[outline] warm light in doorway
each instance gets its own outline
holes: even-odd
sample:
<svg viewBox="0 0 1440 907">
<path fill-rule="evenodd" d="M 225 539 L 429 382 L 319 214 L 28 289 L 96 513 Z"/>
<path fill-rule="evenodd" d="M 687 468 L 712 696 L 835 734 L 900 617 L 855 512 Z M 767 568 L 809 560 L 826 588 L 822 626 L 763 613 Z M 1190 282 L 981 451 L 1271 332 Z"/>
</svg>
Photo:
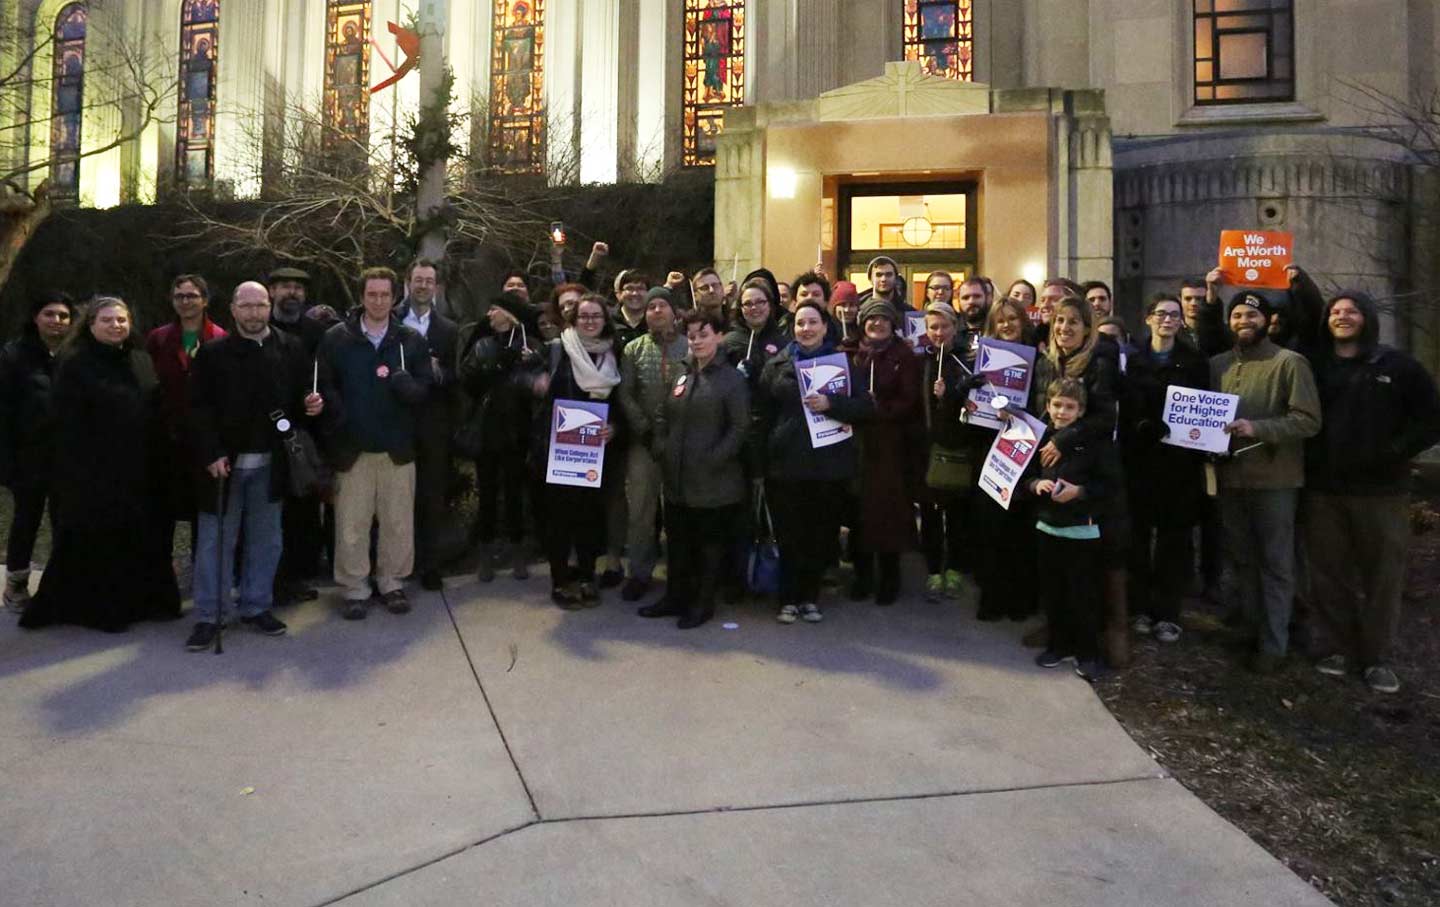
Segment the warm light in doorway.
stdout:
<svg viewBox="0 0 1440 907">
<path fill-rule="evenodd" d="M 795 197 L 798 183 L 798 175 L 794 168 L 778 166 L 769 168 L 767 177 L 769 197 L 779 199 L 791 199 Z"/>
</svg>

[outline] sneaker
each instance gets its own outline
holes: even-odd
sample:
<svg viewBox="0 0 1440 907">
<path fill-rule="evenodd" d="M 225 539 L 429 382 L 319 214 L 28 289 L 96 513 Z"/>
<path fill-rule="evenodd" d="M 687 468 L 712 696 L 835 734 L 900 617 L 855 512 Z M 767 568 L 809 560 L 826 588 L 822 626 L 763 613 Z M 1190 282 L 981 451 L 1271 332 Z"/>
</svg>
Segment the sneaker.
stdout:
<svg viewBox="0 0 1440 907">
<path fill-rule="evenodd" d="M 284 635 L 287 630 L 287 625 L 275 617 L 271 611 L 265 610 L 258 614 L 250 617 L 240 617 L 240 624 L 268 636 L 277 636 Z"/>
<path fill-rule="evenodd" d="M 493 545 L 487 544 L 479 545 L 476 573 L 477 581 L 481 583 L 490 583 L 496 578 L 494 562 L 495 551 Z"/>
<path fill-rule="evenodd" d="M 185 644 L 187 650 L 193 652 L 205 651 L 213 646 L 218 630 L 217 624 L 208 622 L 199 622 L 194 627 Z"/>
<path fill-rule="evenodd" d="M 517 580 L 526 580 L 530 577 L 529 568 L 529 558 L 523 544 L 516 543 L 513 550 L 512 559 L 512 577 Z"/>
<path fill-rule="evenodd" d="M 396 615 L 408 613 L 411 609 L 408 599 L 403 589 L 397 589 L 381 595 L 381 601 L 389 612 Z"/>
<path fill-rule="evenodd" d="M 1338 677 L 1344 677 L 1349 672 L 1344 654 L 1333 654 L 1320 659 L 1315 666 L 1317 671 L 1326 675 Z"/>
<path fill-rule="evenodd" d="M 783 624 L 793 624 L 799 617 L 799 610 L 797 606 L 792 604 L 781 606 L 776 615 L 776 620 Z"/>
<path fill-rule="evenodd" d="M 1363 676 L 1365 682 L 1371 690 L 1378 693 L 1389 694 L 1399 692 L 1400 684 L 1397 677 L 1392 670 L 1383 666 L 1376 665 L 1365 669 Z"/>
<path fill-rule="evenodd" d="M 823 614 L 816 604 L 810 603 L 800 605 L 800 614 L 802 619 L 807 622 L 816 623 L 823 621 Z"/>
<path fill-rule="evenodd" d="M 1088 682 L 1093 683 L 1104 677 L 1109 672 L 1105 664 L 1100 658 L 1089 658 L 1081 660 L 1075 669 L 1075 674 Z"/>
<path fill-rule="evenodd" d="M 964 586 L 962 575 L 957 570 L 946 570 L 943 576 L 943 594 L 948 598 L 957 599 L 963 596 Z"/>
<path fill-rule="evenodd" d="M 1136 633 L 1140 635 L 1151 635 L 1154 629 L 1155 625 L 1150 616 L 1142 614 L 1134 619 L 1131 624 L 1131 629 Z"/>
<path fill-rule="evenodd" d="M 342 613 L 342 617 L 346 620 L 364 620 L 367 616 L 367 604 L 368 600 L 348 599 L 344 602 Z"/>
<path fill-rule="evenodd" d="M 17 614 L 23 611 L 30 600 L 29 588 L 29 581 L 30 571 L 28 570 L 8 572 L 3 593 L 3 605 L 5 609 Z"/>
<path fill-rule="evenodd" d="M 1066 657 L 1052 649 L 1048 648 L 1035 657 L 1035 664 L 1044 668 L 1054 668 L 1058 666 L 1065 660 Z"/>
<path fill-rule="evenodd" d="M 942 598 L 944 594 L 944 578 L 942 574 L 931 574 L 927 577 L 924 595 L 924 599 L 928 602 L 939 602 Z"/>
<path fill-rule="evenodd" d="M 644 598 L 649 589 L 650 580 L 632 577 L 625 580 L 620 594 L 623 601 L 634 602 Z"/>
<path fill-rule="evenodd" d="M 1172 644 L 1178 641 L 1182 634 L 1182 628 L 1174 622 L 1166 621 L 1158 621 L 1153 626 L 1154 637 L 1162 644 Z"/>
</svg>

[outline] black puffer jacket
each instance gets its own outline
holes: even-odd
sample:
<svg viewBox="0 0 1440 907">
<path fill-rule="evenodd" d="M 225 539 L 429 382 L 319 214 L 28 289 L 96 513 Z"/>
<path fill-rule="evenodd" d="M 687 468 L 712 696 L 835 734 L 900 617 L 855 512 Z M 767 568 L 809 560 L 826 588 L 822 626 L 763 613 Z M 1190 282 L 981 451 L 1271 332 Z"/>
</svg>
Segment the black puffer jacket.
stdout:
<svg viewBox="0 0 1440 907">
<path fill-rule="evenodd" d="M 56 359 L 42 341 L 33 325 L 27 324 L 25 334 L 5 346 L 0 355 L 0 483 L 13 489 L 48 487 L 53 466 L 54 432 L 51 398 Z"/>
<path fill-rule="evenodd" d="M 1044 467 L 1038 454 L 1033 457 L 1022 480 L 1023 489 L 1036 500 L 1035 516 L 1038 520 L 1055 527 L 1072 527 L 1099 523 L 1106 517 L 1109 499 L 1116 489 L 1118 474 L 1113 445 L 1108 438 L 1096 441 L 1082 440 L 1076 442 L 1061 460 L 1049 467 Z M 1041 479 L 1062 480 L 1068 484 L 1083 487 L 1081 498 L 1065 504 L 1058 503 L 1048 494 L 1035 494 L 1033 483 Z"/>
</svg>

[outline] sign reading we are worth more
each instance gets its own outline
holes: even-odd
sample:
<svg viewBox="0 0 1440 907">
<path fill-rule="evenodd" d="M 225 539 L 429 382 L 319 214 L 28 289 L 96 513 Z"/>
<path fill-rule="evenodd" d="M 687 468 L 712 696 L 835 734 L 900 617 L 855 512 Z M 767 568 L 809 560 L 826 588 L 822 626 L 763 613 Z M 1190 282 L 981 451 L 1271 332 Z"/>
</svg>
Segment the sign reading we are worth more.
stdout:
<svg viewBox="0 0 1440 907">
<path fill-rule="evenodd" d="M 1218 266 L 1227 284 L 1237 287 L 1281 289 L 1289 288 L 1289 281 L 1285 271 L 1292 261 L 1293 251 L 1293 235 L 1287 232 L 1227 230 L 1220 233 Z"/>
</svg>

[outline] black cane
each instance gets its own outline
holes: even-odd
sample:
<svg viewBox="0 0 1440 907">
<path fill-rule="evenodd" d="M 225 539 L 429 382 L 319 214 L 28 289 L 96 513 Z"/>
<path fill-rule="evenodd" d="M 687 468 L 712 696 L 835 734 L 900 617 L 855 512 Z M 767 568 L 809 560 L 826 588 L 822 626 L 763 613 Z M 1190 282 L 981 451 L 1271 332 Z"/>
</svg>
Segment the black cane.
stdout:
<svg viewBox="0 0 1440 907">
<path fill-rule="evenodd" d="M 217 538 L 215 555 L 216 559 L 217 603 L 216 632 L 214 650 L 215 655 L 223 654 L 224 603 L 229 593 L 230 579 L 224 576 L 223 563 L 224 535 L 223 522 L 225 513 L 227 476 L 217 476 L 218 491 L 216 504 Z"/>
</svg>

